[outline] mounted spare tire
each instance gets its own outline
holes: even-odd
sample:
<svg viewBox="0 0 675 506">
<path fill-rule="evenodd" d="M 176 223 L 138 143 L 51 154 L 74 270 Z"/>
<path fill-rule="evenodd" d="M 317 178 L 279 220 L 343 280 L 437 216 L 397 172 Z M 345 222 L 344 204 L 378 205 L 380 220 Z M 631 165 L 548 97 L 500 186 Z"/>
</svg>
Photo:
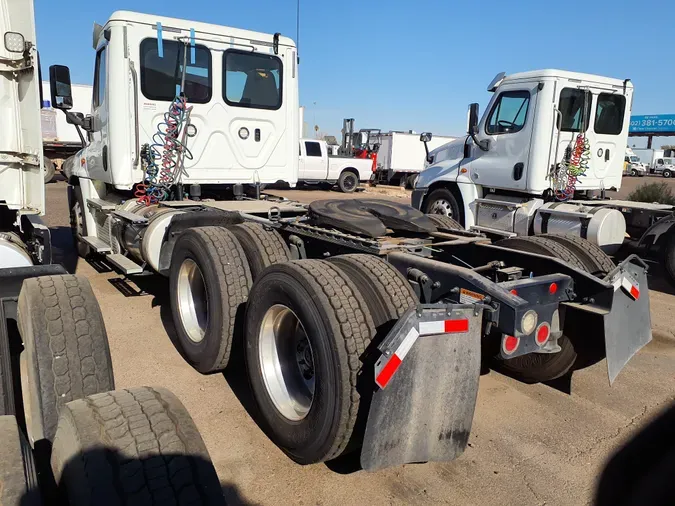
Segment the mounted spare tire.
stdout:
<svg viewBox="0 0 675 506">
<path fill-rule="evenodd" d="M 68 403 L 61 414 L 51 457 L 52 468 L 57 486 L 72 506 L 106 505 L 193 504 L 213 506 L 224 506 L 225 502 L 217 475 L 199 431 L 182 403 L 170 391 L 160 388 L 142 387 L 104 393 Z"/>
<path fill-rule="evenodd" d="M 170 299 L 177 340 L 177 346 L 188 363 L 203 375 L 223 370 L 228 364 L 238 316 L 242 316 L 252 282 L 251 273 L 244 250 L 233 232 L 225 228 L 211 226 L 188 229 L 178 237 L 171 257 L 170 276 Z"/>
<path fill-rule="evenodd" d="M 449 216 L 438 214 L 429 214 L 425 215 L 440 229 L 457 230 L 464 230 L 461 224 L 451 217 Z"/>
<path fill-rule="evenodd" d="M 60 411 L 66 403 L 93 394 L 114 389 L 114 380 L 108 340 L 101 311 L 90 284 L 85 278 L 73 275 L 59 275 L 27 279 L 23 283 L 18 302 L 18 327 L 25 347 L 21 359 L 21 379 L 28 435 L 33 443 L 45 439 L 53 441 Z"/>
<path fill-rule="evenodd" d="M 363 296 L 348 276 L 330 262 L 318 260 L 302 260 L 271 265 L 255 283 L 252 289 L 246 316 L 246 352 L 247 368 L 254 397 L 260 413 L 259 424 L 266 434 L 292 459 L 302 465 L 334 459 L 344 453 L 353 436 L 361 399 L 357 386 L 361 364 L 360 359 L 374 334 L 374 324 Z"/>
<path fill-rule="evenodd" d="M 557 341 L 561 349 L 559 352 L 550 354 L 540 353 L 532 353 L 510 359 L 494 358 L 493 363 L 494 369 L 526 383 L 534 383 L 551 381 L 561 377 L 570 372 L 578 359 L 578 355 L 574 345 L 568 337 L 563 334 Z M 500 240 L 495 245 L 511 249 L 549 256 L 563 260 L 573 266 L 582 270 L 586 270 L 584 265 L 574 253 L 561 244 L 551 239 L 538 236 L 517 237 Z"/>
</svg>

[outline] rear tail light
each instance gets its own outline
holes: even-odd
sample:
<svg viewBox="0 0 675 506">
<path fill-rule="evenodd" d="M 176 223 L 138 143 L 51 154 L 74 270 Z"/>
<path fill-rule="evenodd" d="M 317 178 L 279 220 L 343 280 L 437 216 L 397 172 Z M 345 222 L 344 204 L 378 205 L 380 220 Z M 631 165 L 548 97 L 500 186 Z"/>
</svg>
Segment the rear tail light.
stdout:
<svg viewBox="0 0 675 506">
<path fill-rule="evenodd" d="M 549 338 L 551 333 L 549 324 L 544 322 L 544 323 L 540 324 L 538 328 L 535 336 L 535 340 L 538 346 L 543 346 L 547 342 Z"/>
<path fill-rule="evenodd" d="M 502 350 L 505 355 L 512 355 L 517 349 L 520 343 L 520 339 L 516 337 L 508 335 L 504 335 L 502 342 Z"/>
<path fill-rule="evenodd" d="M 528 310 L 523 316 L 521 320 L 521 330 L 524 335 L 528 335 L 532 333 L 537 328 L 538 317 L 537 313 L 533 310 Z"/>
</svg>

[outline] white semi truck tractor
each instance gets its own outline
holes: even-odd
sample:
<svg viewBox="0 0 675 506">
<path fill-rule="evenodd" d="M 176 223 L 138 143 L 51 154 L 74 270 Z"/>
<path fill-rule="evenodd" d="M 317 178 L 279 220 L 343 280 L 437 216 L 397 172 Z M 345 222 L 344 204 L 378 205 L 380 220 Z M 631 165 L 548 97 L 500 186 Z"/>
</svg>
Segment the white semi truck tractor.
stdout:
<svg viewBox="0 0 675 506">
<path fill-rule="evenodd" d="M 298 181 L 298 60 L 296 44 L 285 36 L 124 11 L 94 29 L 95 69 L 93 114 L 76 121 L 89 132 L 90 143 L 64 165 L 69 181 L 72 224 L 81 255 L 96 255 L 127 276 L 153 273 L 169 277 L 170 303 L 179 351 L 197 371 L 206 374 L 222 370 L 232 361 L 244 359 L 263 431 L 293 460 L 306 464 L 334 459 L 350 451 L 358 452 L 364 469 L 372 470 L 412 462 L 453 460 L 464 451 L 471 428 L 482 362 L 526 382 L 549 381 L 606 357 L 610 382 L 634 354 L 652 338 L 645 264 L 634 254 L 616 266 L 598 246 L 580 238 L 562 242 L 544 238 L 537 242 L 549 255 L 516 244 L 494 245 L 483 233 L 466 231 L 448 216 L 426 215 L 408 205 L 373 199 L 321 200 L 307 206 L 262 194 L 263 184 Z M 55 65 L 50 70 L 53 105 L 71 114 L 69 70 Z"/>
<path fill-rule="evenodd" d="M 163 500 L 189 497 L 202 499 L 194 504 L 225 504 L 219 482 L 197 428 L 180 401 L 166 389 L 145 387 L 114 391 L 113 370 L 103 316 L 87 278 L 67 273 L 63 266 L 52 263 L 50 232 L 39 217 L 45 213 L 45 190 L 42 136 L 40 121 L 40 86 L 33 2 L 25 0 L 0 0 L 0 467 L 0 505 L 73 504 L 126 504 L 132 500 L 149 505 L 158 496 Z M 169 463 L 181 459 L 182 473 Z M 151 467 L 154 479 L 152 483 L 143 469 Z"/>
<path fill-rule="evenodd" d="M 607 199 L 606 190 L 621 188 L 625 148 L 627 141 L 633 93 L 631 81 L 557 70 L 542 70 L 507 75 L 499 73 L 487 88 L 493 96 L 483 117 L 479 121 L 478 104 L 472 104 L 469 111 L 468 134 L 429 153 L 428 166 L 422 173 L 412 194 L 412 206 L 425 212 L 452 217 L 467 229 L 484 233 L 506 245 L 530 243 L 526 238 L 532 236 L 565 235 L 590 241 L 609 255 L 625 255 L 634 252 L 662 261 L 670 281 L 675 280 L 675 237 L 673 205 Z M 422 134 L 421 141 L 430 136 Z"/>
</svg>

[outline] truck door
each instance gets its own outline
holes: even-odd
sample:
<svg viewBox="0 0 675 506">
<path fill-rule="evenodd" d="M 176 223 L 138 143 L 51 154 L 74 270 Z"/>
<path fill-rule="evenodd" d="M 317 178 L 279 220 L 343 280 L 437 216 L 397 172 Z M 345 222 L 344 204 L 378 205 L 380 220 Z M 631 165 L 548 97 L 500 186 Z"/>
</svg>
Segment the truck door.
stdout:
<svg viewBox="0 0 675 506">
<path fill-rule="evenodd" d="M 563 83 L 558 95 L 556 108 L 558 112 L 552 154 L 558 163 L 565 158 L 567 149 L 574 151 L 579 133 L 583 133 L 587 141 L 585 148 L 578 150 L 583 153 L 581 162 L 585 171 L 584 175 L 577 178 L 575 188 L 601 188 L 610 177 L 619 177 L 623 171 L 622 154 L 625 158 L 625 131 L 628 127 L 627 106 L 627 98 L 623 93 L 594 89 L 571 82 Z"/>
<path fill-rule="evenodd" d="M 326 180 L 328 173 L 328 160 L 327 153 L 323 150 L 320 142 L 302 140 L 303 162 L 304 167 L 301 167 L 302 174 L 300 179 L 308 181 L 317 180 Z"/>
<path fill-rule="evenodd" d="M 486 152 L 474 145 L 472 149 L 472 160 L 469 164 L 471 178 L 474 183 L 489 187 L 507 189 L 525 189 L 533 127 L 533 121 L 537 97 L 537 83 L 519 84 L 515 83 L 500 88 L 499 94 L 493 98 L 479 126 L 478 140 L 489 139 L 489 148 Z"/>
<path fill-rule="evenodd" d="M 107 73 L 108 45 L 104 44 L 96 53 L 92 105 L 92 122 L 93 130 L 89 134 L 89 144 L 83 153 L 86 163 L 87 174 L 93 179 L 112 182 L 112 172 L 110 168 L 109 145 L 108 98 Z M 81 167 L 84 162 L 80 161 Z"/>
</svg>

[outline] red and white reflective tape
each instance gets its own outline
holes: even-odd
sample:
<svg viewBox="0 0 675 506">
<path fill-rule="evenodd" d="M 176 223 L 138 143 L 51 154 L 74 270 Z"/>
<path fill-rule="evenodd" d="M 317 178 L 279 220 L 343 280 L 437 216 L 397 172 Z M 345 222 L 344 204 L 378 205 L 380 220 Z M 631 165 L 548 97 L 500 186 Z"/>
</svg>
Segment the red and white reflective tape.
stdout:
<svg viewBox="0 0 675 506">
<path fill-rule="evenodd" d="M 639 284 L 635 281 L 634 281 L 628 276 L 624 274 L 616 279 L 613 284 L 615 292 L 620 288 L 624 290 L 626 294 L 634 300 L 638 300 L 640 295 Z"/>
<path fill-rule="evenodd" d="M 411 329 L 384 366 L 376 376 L 375 382 L 380 388 L 384 389 L 398 369 L 402 363 L 405 357 L 420 336 L 434 335 L 452 333 L 464 333 L 469 331 L 469 323 L 468 319 L 458 319 L 454 320 L 419 322 L 419 330 L 415 328 Z"/>
</svg>

